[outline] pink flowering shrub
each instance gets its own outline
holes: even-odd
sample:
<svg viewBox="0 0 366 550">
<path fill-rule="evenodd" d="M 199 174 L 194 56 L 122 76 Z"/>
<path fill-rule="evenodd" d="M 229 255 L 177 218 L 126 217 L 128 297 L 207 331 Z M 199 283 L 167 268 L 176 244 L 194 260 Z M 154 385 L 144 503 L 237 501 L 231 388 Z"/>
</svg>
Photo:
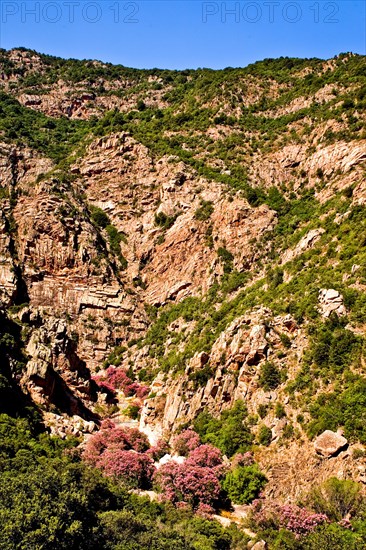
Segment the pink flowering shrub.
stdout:
<svg viewBox="0 0 366 550">
<path fill-rule="evenodd" d="M 134 382 L 129 378 L 124 369 L 113 366 L 109 366 L 104 375 L 96 375 L 92 378 L 99 386 L 114 394 L 116 390 L 122 390 L 126 397 L 135 395 L 142 400 L 149 392 L 149 388 L 147 386 L 139 384 L 138 382 Z"/>
<path fill-rule="evenodd" d="M 124 428 L 125 433 L 126 433 L 129 444 L 132 449 L 138 452 L 144 452 L 148 450 L 150 446 L 148 439 L 146 435 L 135 428 Z"/>
<path fill-rule="evenodd" d="M 114 447 L 127 450 L 131 448 L 128 438 L 128 433 L 126 430 L 116 427 L 114 423 L 109 420 L 106 420 L 102 422 L 100 430 L 89 437 L 83 452 L 83 459 L 94 466 L 97 466 L 100 457 L 105 450 L 109 447 Z"/>
<path fill-rule="evenodd" d="M 115 388 L 106 380 L 102 377 L 98 375 L 94 375 L 93 377 L 92 375 L 92 380 L 97 384 L 100 390 L 110 394 L 115 395 Z"/>
<path fill-rule="evenodd" d="M 254 464 L 254 458 L 252 453 L 251 452 L 247 452 L 245 453 L 238 453 L 233 457 L 231 461 L 231 465 L 232 469 L 236 468 L 238 466 L 249 466 Z"/>
<path fill-rule="evenodd" d="M 155 461 L 157 461 L 161 459 L 164 455 L 169 454 L 170 448 L 168 442 L 162 439 L 161 439 L 157 441 L 156 445 L 152 446 L 147 452 L 148 455 Z"/>
<path fill-rule="evenodd" d="M 276 529 L 285 528 L 293 533 L 298 537 L 309 534 L 313 531 L 320 525 L 329 522 L 328 517 L 324 514 L 319 514 L 304 508 L 294 505 L 281 505 L 277 503 L 267 503 L 261 500 L 253 501 L 252 508 L 252 521 L 256 528 L 269 529 L 267 528 Z"/>
<path fill-rule="evenodd" d="M 203 467 L 214 468 L 222 465 L 222 454 L 220 450 L 213 446 L 209 444 L 200 445 L 189 453 L 187 460 L 185 464 L 188 465 L 195 465 Z"/>
<path fill-rule="evenodd" d="M 135 487 L 144 487 L 149 485 L 154 470 L 153 460 L 146 452 L 149 448 L 147 437 L 136 429 L 130 428 L 117 428 L 112 421 L 107 420 L 102 423 L 101 429 L 90 437 L 87 442 L 83 453 L 83 457 L 85 461 L 102 470 L 106 475 L 121 477 L 127 485 Z"/>
<path fill-rule="evenodd" d="M 318 514 L 295 505 L 286 505 L 280 507 L 279 511 L 280 525 L 298 535 L 305 534 L 313 531 L 318 526 L 328 521 L 326 514 Z"/>
<path fill-rule="evenodd" d="M 155 488 L 162 493 L 164 499 L 168 500 L 176 504 L 176 503 L 181 502 L 179 503 L 185 502 L 182 495 L 178 491 L 176 484 L 176 478 L 178 471 L 180 465 L 174 461 L 170 461 L 165 464 L 155 471 L 153 478 L 153 483 Z"/>
<path fill-rule="evenodd" d="M 152 459 L 146 453 L 136 452 L 132 450 L 125 450 L 114 447 L 105 450 L 98 462 L 98 467 L 102 469 L 106 475 L 120 477 L 128 487 L 140 488 L 149 487 L 155 469 Z"/>
<path fill-rule="evenodd" d="M 180 456 L 188 456 L 189 453 L 195 449 L 200 445 L 200 438 L 198 434 L 194 431 L 189 429 L 183 431 L 173 439 L 172 446 L 173 450 Z"/>
<path fill-rule="evenodd" d="M 204 516 L 212 513 L 220 495 L 221 489 L 220 481 L 225 472 L 221 451 L 210 444 L 201 445 L 199 436 L 194 430 L 186 429 L 173 439 L 172 449 L 181 456 L 187 456 L 186 462 L 179 464 L 173 460 L 161 466 L 154 474 L 154 486 L 162 492 L 164 498 L 172 502 L 179 507 L 188 505 Z"/>
<path fill-rule="evenodd" d="M 168 500 L 174 503 L 183 502 L 188 503 L 195 511 L 202 503 L 212 508 L 220 496 L 220 481 L 215 469 L 191 464 L 187 461 L 183 464 L 178 464 L 173 461 L 171 461 L 161 467 L 154 473 L 154 482 L 156 487 L 160 489 L 164 497 Z"/>
</svg>

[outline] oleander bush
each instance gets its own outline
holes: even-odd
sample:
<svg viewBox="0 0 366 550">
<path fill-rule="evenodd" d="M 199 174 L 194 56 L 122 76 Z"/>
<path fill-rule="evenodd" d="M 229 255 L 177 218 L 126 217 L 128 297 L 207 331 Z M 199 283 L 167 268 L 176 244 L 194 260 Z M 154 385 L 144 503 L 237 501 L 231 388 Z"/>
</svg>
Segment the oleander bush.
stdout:
<svg viewBox="0 0 366 550">
<path fill-rule="evenodd" d="M 159 468 L 154 475 L 154 484 L 167 500 L 174 503 L 186 503 L 196 510 L 202 505 L 208 506 L 207 511 L 213 511 L 214 507 L 218 502 L 221 489 L 219 479 L 215 471 L 211 468 L 194 465 L 176 464 L 173 460 Z"/>
<path fill-rule="evenodd" d="M 172 448 L 174 452 L 181 456 L 188 457 L 189 453 L 199 447 L 200 443 L 200 437 L 194 430 L 188 429 L 182 431 L 179 435 L 175 436 L 172 442 Z"/>
<path fill-rule="evenodd" d="M 117 367 L 110 365 L 103 374 L 94 375 L 93 379 L 101 389 L 105 389 L 112 394 L 114 394 L 116 390 L 122 390 L 126 397 L 134 395 L 141 399 L 147 396 L 149 392 L 149 387 L 131 379 L 127 374 L 126 370 L 120 367 Z"/>
<path fill-rule="evenodd" d="M 150 446 L 145 435 L 133 428 L 118 428 L 110 421 L 104 421 L 99 431 L 89 437 L 83 452 L 83 459 L 91 465 L 100 469 L 108 476 L 115 477 L 128 487 L 133 487 L 146 488 L 150 486 L 154 471 L 153 460 L 146 452 Z"/>
</svg>

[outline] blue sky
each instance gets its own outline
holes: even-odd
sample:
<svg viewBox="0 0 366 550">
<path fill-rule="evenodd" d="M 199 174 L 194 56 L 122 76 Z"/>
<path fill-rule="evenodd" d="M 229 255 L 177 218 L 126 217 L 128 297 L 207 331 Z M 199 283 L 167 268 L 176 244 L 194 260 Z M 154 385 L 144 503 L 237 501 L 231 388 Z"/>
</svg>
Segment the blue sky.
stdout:
<svg viewBox="0 0 366 550">
<path fill-rule="evenodd" d="M 138 68 L 150 68 L 154 67 L 178 69 L 202 67 L 221 68 L 229 66 L 243 66 L 262 58 L 285 56 L 329 58 L 344 51 L 366 54 L 366 17 L 364 0 L 296 0 L 199 1 L 149 0 L 0 0 L 1 15 L 0 24 L 0 46 L 6 49 L 21 45 L 45 53 L 66 57 L 99 59 Z"/>
</svg>

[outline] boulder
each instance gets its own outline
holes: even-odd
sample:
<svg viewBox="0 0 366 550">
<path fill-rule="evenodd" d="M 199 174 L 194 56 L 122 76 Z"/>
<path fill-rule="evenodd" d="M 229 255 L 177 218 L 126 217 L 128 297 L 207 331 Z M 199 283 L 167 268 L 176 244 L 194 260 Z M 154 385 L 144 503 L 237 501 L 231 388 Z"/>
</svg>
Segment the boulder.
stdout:
<svg viewBox="0 0 366 550">
<path fill-rule="evenodd" d="M 333 312 L 339 315 L 346 315 L 346 309 L 343 302 L 343 298 L 341 294 L 337 291 L 333 289 L 321 289 L 319 292 L 319 299 L 318 297 L 320 307 L 319 308 L 322 316 L 328 318 Z"/>
<path fill-rule="evenodd" d="M 316 452 L 325 458 L 329 458 L 335 455 L 340 451 L 345 448 L 348 444 L 347 439 L 340 434 L 329 430 L 326 430 L 320 435 L 315 439 L 314 446 Z"/>
</svg>

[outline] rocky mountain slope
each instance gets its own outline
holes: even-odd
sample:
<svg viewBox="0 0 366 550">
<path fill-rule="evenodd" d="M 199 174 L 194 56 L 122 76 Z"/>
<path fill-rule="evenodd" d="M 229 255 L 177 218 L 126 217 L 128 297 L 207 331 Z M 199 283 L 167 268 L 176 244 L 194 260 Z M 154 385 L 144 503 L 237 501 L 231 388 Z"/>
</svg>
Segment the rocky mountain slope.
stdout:
<svg viewBox="0 0 366 550">
<path fill-rule="evenodd" d="M 255 443 L 254 456 L 268 476 L 266 495 L 292 502 L 314 482 L 336 475 L 365 483 L 364 447 L 366 443 L 365 418 L 366 235 L 365 132 L 366 82 L 364 57 L 346 53 L 328 61 L 288 59 L 266 60 L 243 69 L 182 71 L 136 70 L 90 61 L 64 60 L 22 49 L 0 52 L 0 198 L 1 202 L 0 277 L 2 315 L 20 329 L 16 340 L 22 355 L 21 368 L 9 367 L 8 378 L 39 406 L 53 433 L 88 433 L 108 416 L 120 423 L 138 423 L 153 441 L 191 425 L 202 411 L 217 417 L 239 399 L 245 402 Z M 150 386 L 147 397 L 107 389 L 109 365 L 124 368 L 133 382 Z M 314 448 L 314 439 L 326 430 L 342 430 L 349 446 L 334 458 Z"/>
</svg>

